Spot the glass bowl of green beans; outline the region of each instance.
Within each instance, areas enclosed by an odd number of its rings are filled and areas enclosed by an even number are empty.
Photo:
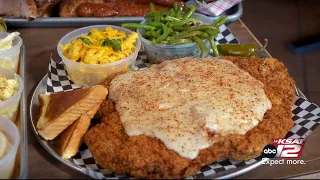
[[[152,2],[150,5],[150,12],[147,13],[144,20],[140,23],[126,23],[122,24],[122,27],[127,28],[136,28],[140,39],[146,52],[149,63],[157,63],[163,60],[168,60],[186,57],[195,57],[193,58],[206,57],[209,53],[211,47],[214,55],[218,56],[218,51],[214,41],[214,38],[220,33],[219,26],[225,23],[227,19],[223,16],[212,22],[207,22],[207,19],[203,19],[199,16],[194,16],[195,7],[185,8],[180,7],[176,2],[173,8],[170,9],[166,8],[161,10],[155,11]]]
[[[141,41],[147,56],[149,63],[158,63],[164,60],[169,60],[186,57],[195,57],[193,58],[205,57],[207,56],[209,51],[210,51],[210,45],[208,40],[207,39],[201,40],[204,46],[203,46],[201,50],[200,47],[195,42],[191,41],[188,39],[175,39],[171,40],[171,42],[167,44],[154,44],[149,40],[143,37],[144,33],[145,35],[145,30],[141,29],[137,29],[137,32]],[[147,19],[141,22],[146,23]],[[205,49],[205,51],[202,50]]]

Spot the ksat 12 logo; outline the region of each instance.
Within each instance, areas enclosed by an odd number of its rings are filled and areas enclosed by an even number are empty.
[[[264,147],[263,152],[264,157],[271,158],[277,157],[286,158],[298,158],[301,156],[303,148],[305,143],[305,139],[275,139],[273,143],[274,144],[270,144]]]

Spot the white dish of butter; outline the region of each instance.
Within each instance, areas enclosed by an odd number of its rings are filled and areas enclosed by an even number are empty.
[[[2,116],[12,120],[14,123],[16,120],[17,114],[18,112],[19,104],[22,92],[24,88],[24,84],[22,78],[17,74],[7,69],[0,67],[0,116]]]
[[[8,50],[9,49],[13,47],[13,40],[21,34],[18,32],[12,32],[2,39],[0,39],[0,51]]]
[[[0,67],[4,67],[4,68],[12,70],[17,73],[19,60],[20,48],[22,44],[22,40],[19,36],[20,33],[18,32],[6,33],[8,32],[0,32]]]
[[[1,116],[0,117],[0,179],[7,179],[12,178],[14,172],[14,168],[17,151],[18,148],[20,143],[20,133],[18,129],[14,123],[10,120]]]
[[[126,132],[130,136],[135,136],[143,134],[151,137],[155,137],[162,141],[169,150],[173,150],[183,157],[193,159],[197,157],[200,150],[208,147],[219,140],[219,137],[231,134],[244,134],[249,130],[255,127],[263,118],[266,111],[272,107],[271,103],[263,90],[264,85],[248,73],[229,61],[220,59],[204,59],[200,60],[188,59],[178,59],[180,60],[167,61],[142,71],[132,71],[115,77],[111,82],[109,98],[116,102],[115,106]]]

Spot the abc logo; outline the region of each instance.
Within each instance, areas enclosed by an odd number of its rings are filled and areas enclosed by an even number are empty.
[[[274,145],[270,144],[268,145],[266,145],[263,150],[263,153],[261,154],[265,155],[263,156],[269,158],[273,158],[275,157],[277,153],[277,149]]]

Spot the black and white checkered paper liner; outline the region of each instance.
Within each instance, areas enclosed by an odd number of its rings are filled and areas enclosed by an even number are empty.
[[[295,125],[287,135],[286,138],[306,138],[320,123],[320,108],[316,105],[301,97],[296,96],[296,101],[292,108],[292,118]],[[118,179],[132,177],[126,174],[114,174],[111,170],[102,168],[97,164],[85,143],[83,143],[80,148],[79,152],[70,160],[70,162],[81,169],[86,174],[93,178],[100,179],[107,178]],[[47,94],[81,88],[74,84],[69,78],[63,63],[57,63],[52,58],[49,66],[49,70],[47,82]],[[252,164],[261,160],[262,157],[259,157],[246,161],[222,160],[206,166],[202,168],[195,176],[189,177],[186,179],[200,178],[205,177],[226,171],[228,170],[237,168]],[[240,43],[224,25],[220,27],[221,32],[216,39],[216,43]],[[146,61],[146,55],[144,51],[140,51],[137,58],[135,70],[140,70],[148,67],[149,65]]]

